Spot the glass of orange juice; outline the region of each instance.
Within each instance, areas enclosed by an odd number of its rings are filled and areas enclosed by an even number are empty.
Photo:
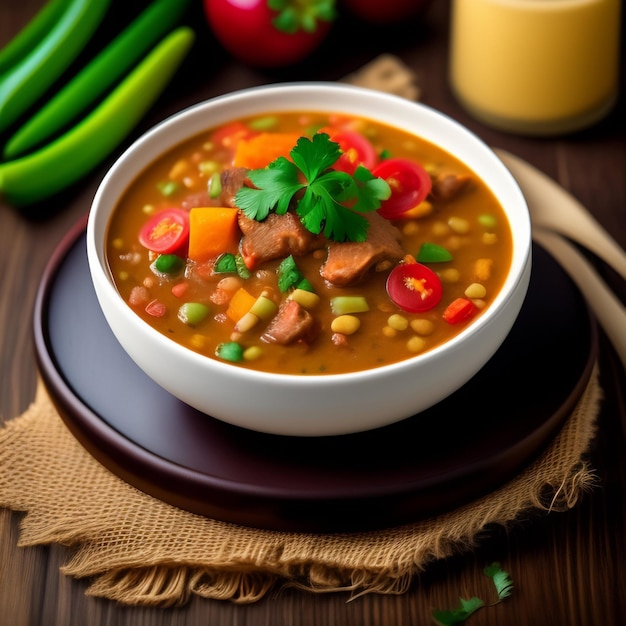
[[[618,94],[621,0],[453,0],[451,17],[449,75],[451,89],[464,108],[477,119],[497,129],[530,135],[552,135],[568,133],[590,126],[606,115],[614,105]]]

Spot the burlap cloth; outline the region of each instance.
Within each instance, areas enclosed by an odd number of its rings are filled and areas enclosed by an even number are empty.
[[[240,602],[253,602],[282,585],[293,585],[317,592],[344,591],[354,592],[401,593],[429,563],[469,549],[479,541],[487,540],[489,525],[507,525],[531,510],[560,511],[570,509],[594,480],[594,473],[584,458],[594,431],[602,394],[596,369],[575,409],[546,451],[523,473],[493,493],[446,514],[391,529],[345,534],[308,534],[258,530],[225,523],[177,509],[135,489],[102,466],[72,437],[41,384],[31,407],[0,431],[0,506],[27,513],[21,523],[20,546],[57,543],[75,548],[62,571],[70,576],[91,578],[88,593],[129,604],[166,606],[185,603],[191,594]]]
[[[20,546],[56,543],[72,547],[71,555],[62,570],[65,574],[91,580],[87,593],[130,604],[167,606],[184,604],[192,595],[250,603],[287,584],[316,592],[347,591],[354,593],[402,593],[429,563],[468,549],[487,538],[490,525],[508,525],[533,511],[564,511],[574,506],[584,491],[594,483],[594,473],[584,458],[594,431],[602,394],[596,368],[582,397],[560,432],[538,459],[519,476],[491,494],[449,513],[403,526],[371,532],[335,534],[303,534],[251,529],[195,515],[157,500],[122,481],[97,462],[69,432],[40,383],[34,402],[24,413],[0,429],[0,506],[27,513],[21,521]],[[419,92],[410,73],[387,54],[348,79],[415,99]]]

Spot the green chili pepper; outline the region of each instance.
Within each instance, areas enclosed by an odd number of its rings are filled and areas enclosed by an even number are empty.
[[[52,28],[64,11],[69,0],[49,0],[20,32],[11,39],[0,51],[0,81],[2,78],[2,74],[23,59],[45,36]]]
[[[157,0],[152,4],[129,26],[61,90],[27,121],[8,141],[4,150],[5,159],[14,158],[46,140],[69,123],[76,116],[94,102],[144,54],[154,43],[174,25],[183,14],[188,4],[187,0]]]
[[[0,85],[0,132],[6,129],[37,101],[75,59],[77,55],[86,45],[107,11],[110,0],[71,0],[61,17],[52,28],[29,53],[3,76]]]
[[[0,191],[9,202],[17,206],[35,203],[58,192],[75,182],[92,169],[120,143],[146,112],[162,91],[188,51],[195,38],[193,31],[187,27],[179,27],[158,44],[109,96],[86,117],[61,137],[33,153],[16,160],[0,164]]]

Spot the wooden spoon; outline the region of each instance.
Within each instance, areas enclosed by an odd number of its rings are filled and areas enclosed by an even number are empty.
[[[500,149],[493,149],[518,182],[529,207],[533,227],[550,229],[576,241],[594,253],[608,264],[626,280],[626,252],[575,198],[545,174],[520,158]]]

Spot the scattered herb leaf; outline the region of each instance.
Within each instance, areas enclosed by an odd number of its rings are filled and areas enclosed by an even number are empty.
[[[297,266],[293,256],[290,255],[281,262],[277,268],[278,284],[280,291],[283,293],[296,286],[304,280],[304,277]]]
[[[217,273],[235,273],[237,270],[236,261],[234,255],[230,253],[225,253],[219,256],[214,265],[214,271]]]
[[[513,588],[513,583],[508,573],[502,570],[499,563],[492,563],[491,565],[485,568],[484,572],[486,576],[491,577],[497,592],[499,601],[511,595]]]
[[[496,589],[498,600],[490,605],[485,605],[484,601],[477,597],[473,597],[469,599],[460,598],[460,606],[452,610],[439,610],[433,611],[432,615],[435,621],[442,626],[453,626],[464,623],[473,613],[484,606],[493,606],[512,594],[513,587],[513,583],[508,573],[502,570],[499,563],[495,562],[484,569],[484,574],[491,578]]]
[[[317,133],[311,138],[301,137],[290,153],[292,161],[281,156],[263,169],[250,170],[248,177],[255,187],[244,187],[238,191],[235,197],[236,204],[248,218],[262,221],[273,211],[280,215],[286,213],[294,201],[296,211],[306,229],[315,234],[323,233],[326,238],[336,241],[365,241],[369,223],[362,213],[380,209],[381,201],[390,197],[391,191],[387,182],[374,176],[363,166],[358,167],[353,175],[331,169],[342,153],[339,144],[330,140],[326,133]]]
[[[436,621],[443,626],[451,626],[464,623],[475,611],[484,606],[484,602],[476,596],[469,599],[460,598],[460,606],[457,608],[452,610],[436,611],[433,612],[433,616]]]

